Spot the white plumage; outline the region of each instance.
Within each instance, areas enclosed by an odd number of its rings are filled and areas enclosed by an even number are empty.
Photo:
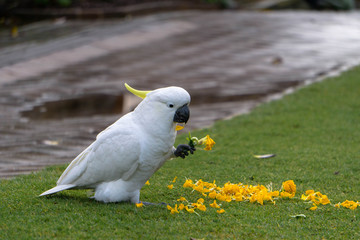
[[[125,115],[98,135],[95,141],[74,159],[63,173],[57,182],[57,186],[43,193],[40,196],[46,195],[69,189],[95,189],[95,199],[99,201],[108,202],[130,201],[133,203],[139,203],[140,190],[147,180],[169,159],[176,156],[184,157],[184,154],[177,154],[177,149],[173,146],[176,135],[176,126],[177,122],[186,122],[189,117],[188,105],[190,102],[190,96],[187,91],[179,87],[168,87],[159,89],[149,92],[143,92],[135,90],[135,94],[139,96],[143,93],[144,100],[138,105],[134,111]],[[193,151],[187,148],[179,150],[187,156],[187,151]]]

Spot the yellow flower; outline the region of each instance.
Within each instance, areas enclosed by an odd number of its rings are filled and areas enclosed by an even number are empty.
[[[279,195],[279,191],[274,191],[269,193],[272,195],[270,196],[274,197],[278,197]]]
[[[302,194],[301,199],[305,201],[314,201],[316,197],[317,193],[316,194],[314,190],[308,190],[305,192],[305,196],[304,194]]]
[[[226,201],[227,202],[231,202],[232,201],[232,197],[230,196],[226,196],[225,202]]]
[[[199,140],[199,144],[201,145],[205,145],[205,146],[204,150],[208,150],[206,151],[212,150],[212,148],[215,144],[215,141],[212,139],[211,138],[209,135],[205,135],[207,136]]]
[[[177,179],[177,177],[176,175],[172,181],[172,183],[175,183]]]
[[[340,208],[341,204],[342,203],[338,203],[334,205],[336,208]]]
[[[313,207],[309,208],[309,210],[314,211],[318,208],[316,204],[314,203],[313,202]]]
[[[181,196],[178,200],[177,198],[177,201],[186,201],[186,198],[182,197]]]
[[[202,185],[198,185],[192,188],[194,189],[194,190],[199,192],[203,192],[204,191],[204,187]]]
[[[327,195],[321,194],[320,192],[316,192],[313,190],[307,190],[305,194],[307,195],[302,194],[301,199],[305,201],[311,201],[317,205],[321,204],[324,205],[330,204],[330,200],[328,199]]]
[[[322,195],[320,199],[319,198],[319,202],[323,205],[325,205],[330,203],[330,201],[327,196],[328,195]]]
[[[212,191],[208,194],[209,198],[214,199],[215,199],[217,194],[216,191]]]
[[[286,198],[284,197],[293,198],[295,195],[295,193],[291,193],[293,194],[286,192],[281,192],[280,195],[281,197]]]
[[[194,185],[192,180],[191,179],[187,179],[184,184],[183,186],[184,188],[188,187],[192,188]]]
[[[296,186],[293,180],[289,180],[282,183],[282,184],[284,191],[289,193],[292,194],[294,193],[295,195],[296,191]]]
[[[307,195],[311,195],[315,193],[315,191],[313,190],[308,190],[304,193]]]
[[[171,185],[166,186],[169,188],[167,189],[174,189],[172,188],[174,187],[172,183]]]
[[[213,200],[215,201],[211,204],[210,205],[209,203],[210,207],[215,208],[220,208],[220,207],[216,202],[216,200]]]
[[[215,141],[208,135],[206,135],[203,139],[202,137],[199,141],[197,137],[192,137],[188,138],[190,147],[192,144],[192,146],[201,145],[205,145],[205,146],[204,150],[208,150],[207,151],[211,150],[214,145],[215,145]]]
[[[167,205],[167,209],[170,210],[170,213],[173,214],[179,213],[178,208],[176,203],[173,209],[170,205]]]
[[[185,207],[185,205],[181,203],[179,206],[179,210],[183,210]]]
[[[134,204],[136,205],[136,207],[140,208],[144,206],[145,205],[141,202],[139,203]]]
[[[225,210],[223,209],[219,209],[221,210],[217,210],[217,214],[218,212],[220,214],[225,212]]]
[[[194,213],[194,208],[190,208],[187,206],[185,206],[186,211],[190,213]]]
[[[149,179],[148,181],[146,181],[145,185],[150,185]]]
[[[206,206],[202,204],[198,204],[197,206],[197,210],[198,209],[202,211],[206,211]]]
[[[202,198],[201,198],[197,200],[198,205],[199,204],[203,204],[205,200]]]
[[[226,195],[218,193],[216,196],[216,199],[220,201],[226,201]]]
[[[347,200],[345,201],[342,203],[341,202],[341,206],[345,207],[346,208],[354,210],[355,209],[360,205],[359,202],[356,202]]]
[[[240,193],[236,193],[234,199],[235,197],[235,201],[243,201],[243,195]]]

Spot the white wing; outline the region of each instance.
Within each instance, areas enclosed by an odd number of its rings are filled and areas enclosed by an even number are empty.
[[[92,144],[74,159],[58,180],[57,185],[66,185],[71,184],[77,187],[92,187],[101,182],[113,181],[118,179],[129,178],[136,170],[138,165],[140,153],[140,145],[139,140],[134,131],[129,130],[124,127],[115,127],[103,132],[98,136],[96,141]]]

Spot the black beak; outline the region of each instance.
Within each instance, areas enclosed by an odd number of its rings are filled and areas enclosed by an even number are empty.
[[[187,123],[188,120],[190,116],[190,112],[188,107],[187,104],[186,104],[176,110],[173,120],[174,122],[183,123]]]

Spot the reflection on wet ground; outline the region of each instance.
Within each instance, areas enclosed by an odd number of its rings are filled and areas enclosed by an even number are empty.
[[[359,63],[360,57],[360,15],[356,13],[278,12],[190,12],[158,14],[129,21],[65,22],[52,28],[52,23],[31,25],[36,34],[43,28],[45,34],[57,30],[62,33],[54,33],[52,38],[37,42],[32,39],[20,41],[16,44],[5,44],[0,47],[0,120],[0,177],[8,177],[37,170],[45,166],[69,162],[86,146],[93,141],[97,133],[135,107],[139,100],[125,92],[124,82],[144,91],[171,85],[181,86],[188,90],[192,97],[190,121],[183,132],[211,125],[214,121],[250,111],[256,105],[288,89]]]

